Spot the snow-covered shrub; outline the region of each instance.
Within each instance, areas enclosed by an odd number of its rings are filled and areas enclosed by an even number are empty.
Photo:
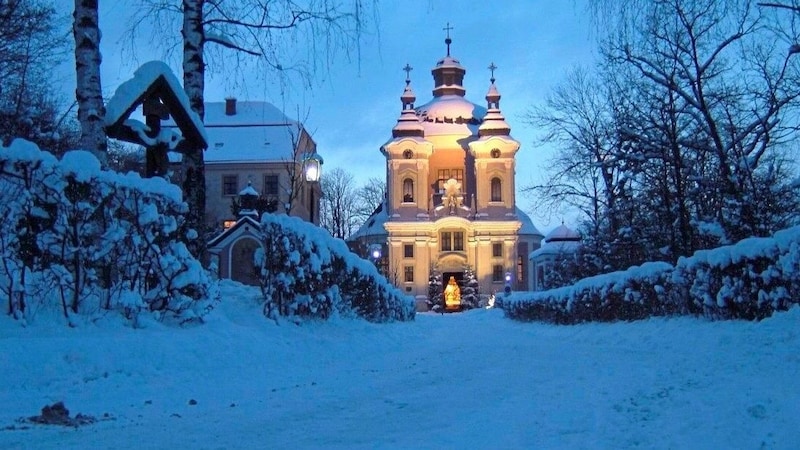
[[[374,265],[352,253],[342,240],[333,238],[323,229],[297,218],[284,215],[264,214],[261,221],[262,248],[256,250],[255,261],[265,302],[263,311],[268,317],[291,316],[326,318],[335,312],[344,315],[355,314],[368,320],[377,322],[414,319],[414,300],[401,292],[380,275]]]
[[[800,226],[778,232],[771,238],[748,238],[734,245],[696,252],[692,257],[679,259],[674,267],[667,263],[649,263],[623,271],[583,279],[571,286],[540,292],[515,292],[501,302],[508,317],[521,320],[538,320],[557,323],[576,323],[590,321],[632,320],[655,316],[686,314],[702,315],[712,319],[736,319],[759,320],[769,316],[774,312],[786,310],[793,304],[800,303]]]
[[[59,161],[30,143],[18,140],[7,148],[0,148],[0,195],[5,200],[0,207],[0,212],[7,219],[0,230],[0,251],[4,260],[0,273],[0,290],[9,297],[9,313],[19,316],[26,313],[26,301],[34,297],[41,302],[58,303],[64,316],[92,314],[101,310],[119,309],[129,316],[139,309],[160,312],[162,317],[190,320],[203,314],[215,297],[213,284],[197,260],[189,254],[180,238],[187,232],[182,225],[186,207],[179,189],[162,179],[143,179],[135,174],[124,175],[102,169],[94,155],[81,151],[69,152]],[[142,302],[131,301],[133,293],[141,296]],[[48,295],[37,295],[37,291],[49,291]]]
[[[442,275],[439,271],[432,267],[430,270],[428,288],[428,295],[426,302],[430,311],[438,312],[444,309],[445,305],[444,304],[443,290]]]

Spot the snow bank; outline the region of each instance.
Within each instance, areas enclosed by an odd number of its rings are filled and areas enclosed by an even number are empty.
[[[693,256],[679,259],[675,266],[665,263],[649,263],[622,271],[583,279],[571,286],[540,292],[520,292],[498,298],[508,317],[521,320],[540,320],[558,323],[574,323],[590,321],[634,320],[654,316],[681,314],[693,314],[715,319],[738,319],[759,320],[769,316],[776,310],[786,310],[793,304],[800,302],[800,226],[777,232],[773,237],[745,239],[736,244],[715,249],[698,251]]]

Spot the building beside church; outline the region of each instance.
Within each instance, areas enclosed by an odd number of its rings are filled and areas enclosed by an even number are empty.
[[[321,193],[319,183],[306,183],[302,168],[303,156],[316,152],[316,144],[302,124],[289,118],[275,106],[265,101],[239,101],[235,98],[228,98],[223,102],[205,102],[204,124],[209,144],[204,154],[206,193],[206,223],[211,230],[231,227],[238,219],[231,209],[232,202],[245,187],[251,186],[263,197],[276,203],[278,212],[285,212],[283,205],[291,204],[290,214],[318,224]]]
[[[550,232],[544,239],[544,244],[538,249],[530,253],[529,257],[532,268],[533,281],[532,290],[545,290],[552,287],[547,282],[550,275],[559,270],[559,263],[566,258],[574,258],[581,246],[581,235],[577,232],[571,229],[562,223],[562,224]]]
[[[516,156],[521,144],[511,137],[511,129],[500,109],[501,96],[495,84],[493,63],[484,106],[468,101],[463,83],[466,70],[450,53],[451,39],[447,37],[447,55],[437,62],[432,71],[433,81],[432,100],[415,107],[416,97],[408,75],[411,68],[406,66],[406,86],[400,98],[402,107],[391,137],[380,149],[386,160],[387,197],[368,220],[350,239],[353,245],[363,250],[377,249],[376,261],[391,281],[417,299],[418,310],[427,310],[429,276],[435,271],[445,280],[452,276],[461,281],[467,268],[475,272],[482,295],[501,291],[508,276],[514,289],[531,290],[532,284],[528,255],[539,246],[542,236],[525,213],[516,206],[515,187]]]

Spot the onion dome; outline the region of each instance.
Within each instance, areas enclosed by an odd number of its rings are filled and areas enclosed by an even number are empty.
[[[432,92],[434,97],[440,97],[444,95],[450,95],[465,96],[465,89],[463,86],[463,79],[466,71],[459,61],[451,56],[450,51],[450,47],[452,40],[449,35],[449,30],[453,28],[448,24],[446,28],[447,34],[445,41],[447,48],[447,52],[446,56],[438,61],[431,72],[434,79],[434,88]]]
[[[485,98],[487,101],[487,112],[482,123],[479,128],[479,136],[502,135],[510,135],[510,127],[506,121],[500,110],[499,103],[501,96],[495,85],[494,70],[498,68],[492,63],[489,67],[492,74],[490,80],[491,84]]]
[[[392,132],[394,138],[412,136],[420,137],[424,136],[424,130],[414,108],[414,104],[416,97],[410,85],[410,79],[409,75],[412,68],[407,63],[404,69],[407,74],[406,80],[406,85],[401,96],[402,110],[401,114]]]

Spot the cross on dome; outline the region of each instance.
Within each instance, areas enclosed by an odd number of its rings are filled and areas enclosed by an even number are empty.
[[[410,83],[410,73],[413,69],[413,67],[412,67],[407,63],[403,69],[402,70],[406,72],[406,84],[409,85]]]
[[[446,33],[446,37],[445,42],[447,46],[447,56],[450,56],[450,44],[452,43],[452,39],[450,37],[450,30],[454,29],[455,28],[450,25],[448,21],[447,24],[445,28],[442,29],[447,32]]]
[[[491,83],[495,83],[494,72],[498,67],[492,62],[488,68],[491,72],[491,77],[490,79]]]

